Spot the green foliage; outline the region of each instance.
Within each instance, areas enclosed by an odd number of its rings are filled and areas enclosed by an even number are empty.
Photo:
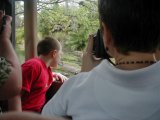
[[[22,27],[20,27],[16,29],[16,43],[19,45],[24,43],[24,28]]]
[[[81,61],[79,58],[80,58],[80,56],[76,56],[74,52],[67,52],[69,53],[65,53],[62,57],[62,62],[65,63],[72,65],[70,66],[74,66],[79,69],[80,69]]]
[[[82,2],[81,3],[80,1],[78,6],[72,6],[68,8],[66,8],[66,6],[57,4],[47,7],[47,9],[42,10],[39,14],[39,30],[43,37],[44,36],[48,35],[52,36],[56,36],[60,41],[63,41],[64,45],[71,49],[72,50],[83,50],[85,47],[87,40],[89,34],[92,34],[96,32],[99,26],[98,14],[97,9],[97,4],[96,2],[92,2],[88,0]]]
[[[57,6],[53,6],[56,7],[50,10],[44,10],[39,13],[40,17],[39,15],[40,22],[39,20],[39,30],[42,34],[44,36],[48,35],[52,35],[55,32],[64,32],[66,27],[67,27],[68,17],[64,15],[66,14],[63,12],[65,12],[64,8],[56,5]]]
[[[61,59],[63,63],[63,65],[61,65],[57,68],[59,69],[54,70],[55,72],[59,72],[68,77],[70,77],[74,75],[75,75],[75,73],[80,71],[81,65],[81,61],[80,56],[79,56],[74,52],[68,52],[62,55],[62,59]],[[72,69],[73,70],[68,70],[68,69]],[[68,65],[69,68],[67,68]]]
[[[18,56],[20,64],[23,64],[25,60],[25,56],[23,55],[25,55],[25,51],[21,49],[18,47],[16,47],[16,52]]]

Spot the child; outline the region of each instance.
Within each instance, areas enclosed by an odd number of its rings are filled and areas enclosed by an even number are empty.
[[[51,67],[57,67],[60,60],[61,47],[60,43],[56,40],[50,37],[46,37],[41,41],[39,42],[37,47],[38,57],[30,59],[23,64],[22,65],[22,79],[23,81],[21,98],[22,102],[22,110],[25,111],[32,111],[40,113],[42,108],[44,105],[46,101],[46,100],[45,96],[47,91],[51,85],[53,81],[53,77]]]

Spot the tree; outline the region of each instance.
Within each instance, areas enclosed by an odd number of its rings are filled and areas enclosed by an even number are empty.
[[[38,16],[38,28],[39,32],[43,37],[48,35],[53,36],[60,40],[66,46],[70,46],[67,48],[71,48],[71,50],[83,50],[84,48],[89,34],[94,33],[96,32],[99,26],[98,14],[97,9],[97,1],[95,0],[45,0],[38,0],[37,8]],[[24,34],[23,27],[24,23],[23,22],[23,6],[22,2],[17,2],[16,6],[16,10],[17,32],[17,37],[18,43],[22,43]]]
[[[24,3],[21,1],[16,1],[15,8],[15,13],[16,11],[15,16],[16,14],[15,18],[16,16],[16,43],[18,46],[24,43]]]
[[[43,36],[48,35],[56,36],[57,34],[62,35],[63,33],[63,38],[65,42],[66,45],[71,46],[72,46],[71,49],[76,50],[83,50],[85,46],[87,38],[90,33],[95,33],[99,26],[98,16],[97,7],[97,3],[94,1],[89,1],[91,0],[77,2],[70,0],[64,5],[59,4],[55,4],[48,7],[46,11],[46,9],[41,11],[39,14],[39,19],[40,19],[39,23],[40,23],[39,29]],[[58,37],[59,39],[63,39],[59,36]],[[66,6],[67,3],[67,8]]]

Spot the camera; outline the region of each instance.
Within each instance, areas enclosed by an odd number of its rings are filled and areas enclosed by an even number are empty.
[[[12,13],[12,5],[10,1],[8,0],[1,0],[0,5],[0,10],[3,11],[4,16],[3,17],[2,22],[0,26],[0,34],[1,34],[6,24],[6,16],[4,15],[10,15],[11,17]]]
[[[7,15],[12,16],[12,0],[0,0],[0,10],[3,11],[4,14]]]
[[[107,54],[103,41],[103,39],[102,34],[100,29],[98,29],[96,34],[94,35],[93,40],[93,48],[92,53],[93,51],[93,56],[94,54],[96,58],[107,59],[111,58],[111,56]]]

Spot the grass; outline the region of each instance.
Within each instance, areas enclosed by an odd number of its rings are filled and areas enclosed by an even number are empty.
[[[20,62],[20,64],[24,63],[25,59],[24,53],[25,55],[24,50],[21,50],[17,48],[16,51],[18,57]]]
[[[62,55],[62,59],[63,65],[65,65],[70,66],[70,67],[75,69],[75,72],[71,71],[68,69],[68,70],[62,66],[59,66],[58,70],[57,68],[56,71],[61,73],[68,77],[70,77],[74,75],[75,75],[76,70],[77,71],[80,71],[81,65],[81,60],[80,56],[75,55],[74,52],[67,52]]]
[[[62,62],[65,64],[68,64],[77,68],[80,68],[81,64],[81,60],[80,56],[75,55],[74,52],[69,52],[64,54],[63,54],[62,58]]]

